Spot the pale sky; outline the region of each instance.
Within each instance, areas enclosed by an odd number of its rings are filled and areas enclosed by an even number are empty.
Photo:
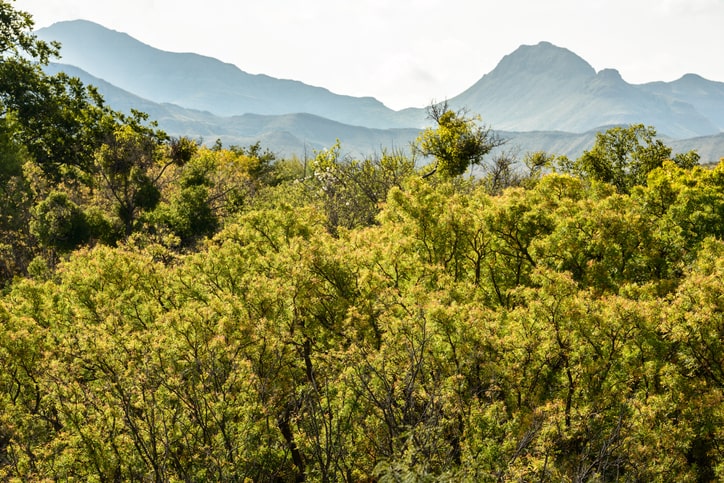
[[[544,40],[577,53],[596,69],[616,68],[627,82],[673,81],[686,73],[696,73],[708,79],[724,82],[724,0],[265,0],[15,0],[14,8],[32,13],[37,29],[61,20],[86,19],[125,33],[154,47],[173,52],[195,52],[229,62],[250,73],[297,80],[342,94],[375,97],[393,109],[419,107],[458,95],[495,67],[502,58],[523,44],[535,44]]]

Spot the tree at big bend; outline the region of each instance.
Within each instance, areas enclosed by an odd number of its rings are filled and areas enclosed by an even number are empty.
[[[424,130],[418,137],[414,145],[414,149],[424,156],[434,158],[433,168],[423,176],[428,177],[437,173],[444,177],[454,177],[465,173],[467,169],[474,165],[479,165],[487,154],[496,147],[502,145],[503,141],[488,128],[479,124],[480,118],[476,116],[470,117],[464,109],[456,112],[450,109],[447,102],[437,104],[433,103],[427,108],[428,118],[435,122],[436,126]]]

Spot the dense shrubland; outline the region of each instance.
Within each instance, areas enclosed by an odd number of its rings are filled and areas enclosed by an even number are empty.
[[[20,112],[24,98],[3,83],[1,128],[0,309],[0,479],[118,481],[709,481],[724,478],[724,165],[703,169],[695,153],[674,154],[645,126],[618,127],[600,134],[593,148],[576,161],[536,152],[515,165],[505,156],[482,161],[496,139],[465,115],[437,105],[438,126],[421,134],[417,151],[433,155],[429,163],[397,150],[364,160],[346,159],[339,144],[308,161],[278,159],[260,147],[202,147],[187,139],[170,139],[138,114],[128,117],[109,110],[96,95],[66,78],[47,78],[31,62],[2,46],[2,78],[20,71],[37,85],[55,84],[49,94],[71,126],[57,130],[53,145],[37,146],[36,125],[57,125],[56,110]],[[472,163],[483,163],[481,177],[461,176]]]

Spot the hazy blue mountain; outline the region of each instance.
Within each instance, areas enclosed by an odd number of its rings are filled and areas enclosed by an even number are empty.
[[[666,140],[666,144],[672,147],[675,153],[686,152],[693,150],[697,151],[701,157],[702,164],[715,164],[724,158],[724,133],[720,133],[715,135],[684,139]]]
[[[650,93],[692,105],[698,111],[707,117],[720,131],[724,131],[724,83],[707,80],[697,74],[687,74],[674,82],[654,82],[641,85],[641,89]]]
[[[185,108],[169,103],[160,103],[154,102],[119,88],[76,67],[62,64],[52,63],[44,68],[47,73],[52,74],[61,71],[78,78],[85,84],[95,86],[108,105],[114,109],[129,114],[134,109],[147,113],[150,120],[158,122],[160,128],[173,136],[186,136],[212,143],[218,138],[225,140],[233,138],[233,134],[229,130],[221,117],[209,112]]]
[[[159,126],[172,136],[187,136],[211,145],[217,138],[227,145],[247,146],[258,141],[281,156],[312,156],[316,151],[330,147],[339,139],[345,153],[355,156],[377,155],[384,149],[407,149],[419,132],[418,128],[400,129],[376,129],[347,125],[309,114],[263,115],[251,114],[229,117],[217,116],[209,112],[183,108],[169,103],[161,104],[144,99],[97,78],[73,66],[52,64],[45,69],[50,73],[61,71],[80,78],[84,83],[96,86],[108,104],[119,110],[130,112],[131,107],[149,114],[150,118],[159,122]],[[576,158],[592,146],[597,131],[606,128],[602,127],[583,133],[576,133],[557,131],[496,131],[507,142],[501,149],[522,157],[526,152],[541,151]],[[675,152],[683,152],[695,149],[700,153],[704,162],[718,161],[724,154],[724,132],[718,135],[679,140],[666,139],[666,143],[674,148]]]
[[[151,119],[156,120],[161,128],[171,135],[186,136],[212,145],[218,138],[225,145],[247,146],[258,141],[264,146],[281,155],[313,156],[314,152],[330,147],[339,139],[346,154],[361,156],[381,153],[383,149],[408,149],[410,144],[418,135],[420,129],[374,129],[343,124],[310,114],[265,115],[251,114],[227,117],[217,116],[209,112],[183,108],[170,103],[160,104],[142,98],[95,77],[76,67],[60,64],[51,64],[44,70],[51,74],[61,71],[79,78],[86,84],[95,85],[108,104],[128,114],[132,108],[148,113]],[[523,155],[527,152],[539,150],[576,157],[591,146],[595,137],[595,131],[580,134],[548,131],[516,132],[500,131],[499,135],[507,140],[503,150]]]
[[[503,58],[496,68],[467,90],[450,100],[452,106],[464,106],[474,112],[481,113],[486,121],[496,128],[520,131],[539,130],[552,130],[583,132],[605,125],[639,123],[655,126],[659,133],[678,138],[715,134],[722,130],[720,125],[695,107],[690,101],[701,98],[688,92],[687,86],[678,85],[679,95],[667,94],[665,87],[639,86],[626,83],[615,69],[606,69],[597,73],[587,62],[569,50],[555,46],[546,41],[533,46],[525,45]],[[720,101],[724,103],[724,93],[720,92]],[[716,97],[715,89],[711,87],[711,96]]]
[[[279,114],[306,112],[349,124],[384,128],[410,126],[394,112],[372,97],[360,98],[335,94],[324,88],[310,86],[298,81],[278,79],[264,75],[251,75],[235,66],[212,58],[191,53],[171,53],[154,48],[139,41],[126,34],[111,30],[89,21],[77,20],[57,23],[36,32],[40,39],[61,41],[62,63],[75,66],[122,89],[158,103],[171,103],[188,108],[208,111],[221,116],[237,115],[246,113]]]
[[[331,147],[339,139],[347,153],[359,156],[380,153],[383,149],[402,148],[406,149],[419,133],[417,128],[402,128],[376,129],[344,124],[315,115],[306,113],[275,115],[245,114],[238,116],[218,116],[210,112],[185,108],[169,103],[156,103],[119,88],[74,66],[59,64],[51,64],[45,69],[50,75],[61,71],[82,80],[84,84],[96,86],[108,105],[127,114],[133,108],[149,114],[150,119],[158,122],[160,128],[173,136],[186,136],[211,145],[217,138],[225,145],[247,146],[258,141],[264,146],[281,155],[313,155],[314,151]]]
[[[411,108],[395,112],[374,99],[343,96],[299,82],[246,73],[234,66],[201,55],[164,52],[144,44],[129,36],[86,21],[61,22],[37,32],[42,39],[62,41],[62,61],[73,65],[51,65],[49,71],[61,69],[97,86],[112,107],[126,111],[133,107],[146,112],[171,135],[184,135],[210,143],[219,138],[226,144],[249,144],[258,141],[281,154],[302,154],[331,146],[338,137],[349,153],[370,154],[391,147],[406,148],[426,121],[424,109]],[[721,132],[724,128],[724,83],[713,82],[691,74],[671,83],[627,84],[614,68],[596,72],[590,64],[572,52],[544,41],[534,46],[524,45],[502,59],[497,67],[464,92],[450,100],[451,105],[482,115],[485,123],[511,138],[505,149],[517,149],[521,154],[535,149],[576,157],[592,144],[596,132],[608,126],[642,122],[656,127],[660,135],[674,139],[692,140],[681,145],[698,151],[708,160],[717,160],[724,155]]]

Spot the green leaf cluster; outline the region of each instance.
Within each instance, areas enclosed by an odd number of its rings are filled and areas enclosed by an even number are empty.
[[[503,143],[489,128],[479,125],[480,117],[469,117],[464,110],[456,112],[449,108],[447,102],[439,104],[433,104],[428,109],[428,117],[436,123],[436,127],[423,130],[416,140],[415,147],[424,157],[434,157],[434,166],[425,176],[431,176],[437,172],[443,177],[455,177],[463,174],[470,168],[481,163],[484,156]]]
[[[614,185],[619,192],[628,193],[634,186],[645,184],[648,175],[652,170],[661,166],[665,161],[669,160],[682,167],[690,168],[698,164],[699,158],[698,154],[694,151],[672,157],[672,149],[656,138],[656,132],[653,127],[640,124],[636,124],[625,127],[613,127],[604,132],[597,133],[595,143],[591,150],[585,152],[576,164],[576,168],[586,176]]]

